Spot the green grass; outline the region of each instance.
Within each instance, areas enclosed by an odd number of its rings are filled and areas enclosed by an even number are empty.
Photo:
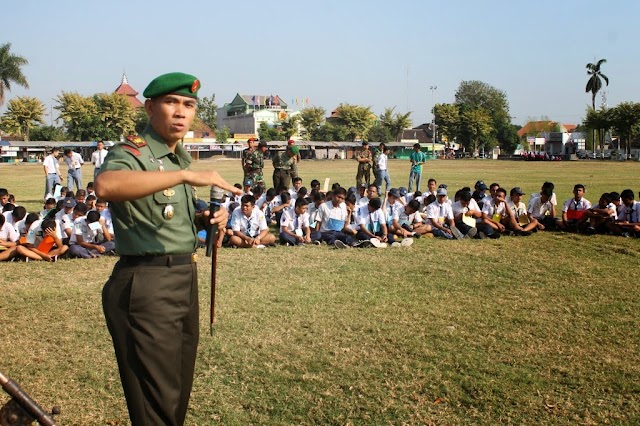
[[[465,241],[419,240],[409,249],[365,250],[332,250],[326,247],[274,248],[261,251],[223,249],[219,255],[217,315],[213,338],[208,335],[209,270],[202,252],[200,265],[201,337],[188,424],[352,425],[569,424],[636,424],[640,422],[639,288],[640,250],[639,240],[602,236],[587,237],[557,233],[539,233],[531,237]],[[101,310],[100,292],[116,259],[104,258],[95,260],[63,260],[55,264],[33,263],[3,263],[0,281],[0,371],[19,381],[43,406],[62,405],[61,424],[127,424],[126,411],[110,341]],[[637,191],[638,164],[605,162],[539,163],[460,160],[428,162],[423,179],[432,176],[452,189],[483,179],[487,184],[497,181],[507,188],[520,185],[527,193],[538,190],[545,179],[555,182],[559,203],[569,196],[574,183],[587,185],[587,198],[595,202],[602,192],[630,187]],[[28,165],[0,166],[0,186],[8,187],[31,212],[41,209],[42,167]],[[300,165],[303,180],[331,178],[347,186],[354,185],[355,161],[304,162]],[[241,180],[238,160],[198,161],[195,169],[214,167],[233,183]],[[394,186],[406,186],[408,162],[390,161]]]

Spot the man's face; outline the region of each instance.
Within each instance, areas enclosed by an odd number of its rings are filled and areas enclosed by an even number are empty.
[[[499,187],[497,186],[492,186],[489,188],[491,196],[495,198],[496,192]]]
[[[439,204],[443,204],[446,200],[447,196],[445,195],[437,195],[436,197],[437,201]]]
[[[77,195],[76,198],[76,202],[78,203],[82,202],[83,204],[85,201],[86,197],[82,195]]]
[[[56,204],[54,203],[52,204],[45,204],[45,208],[46,210],[50,210],[56,207]]]
[[[104,149],[104,143],[102,142],[98,142],[97,145],[97,149],[100,150]]]
[[[58,157],[59,153],[59,151],[57,150],[53,150],[51,154],[54,157]]]
[[[172,94],[167,94],[151,100],[147,100],[145,104],[146,111],[149,117],[149,123],[162,139],[169,143],[175,143],[182,139],[188,131],[195,117],[197,103],[196,99],[184,96]]]
[[[304,206],[299,206],[295,208],[295,211],[297,215],[302,215],[307,212],[308,206],[306,205],[302,205]]]
[[[433,192],[435,191],[437,186],[437,182],[433,181],[429,181],[431,182],[428,182],[428,188],[429,192]]]
[[[575,198],[579,200],[580,199],[584,196],[584,192],[585,192],[583,188],[575,188],[573,192],[575,196]]]
[[[388,195],[388,204],[391,205],[395,204],[398,198],[392,195]]]
[[[106,204],[104,203],[97,203],[96,206],[96,210],[99,212],[101,212],[105,210],[106,208]]]
[[[378,193],[377,187],[373,186],[368,188],[368,196],[369,198],[373,198],[378,197],[379,194]]]
[[[345,195],[341,194],[333,194],[332,198],[331,200],[334,207],[338,207],[345,199]]]
[[[241,206],[241,210],[243,214],[247,217],[251,216],[254,206],[253,204],[249,203],[243,203]]]
[[[523,197],[523,195],[515,193],[512,196],[511,194],[511,199],[514,204],[516,204],[520,203]]]
[[[369,149],[369,145],[363,145],[363,147],[362,147],[364,151],[370,150]]]
[[[634,202],[634,199],[630,198],[621,198],[622,202],[625,206],[629,207],[633,206]]]
[[[361,186],[359,186],[358,189],[359,195],[362,197],[364,197],[366,192],[366,188]]]
[[[73,152],[68,152],[70,153],[64,154],[69,158],[71,158],[73,154]]]
[[[298,181],[294,182],[294,187],[296,191],[296,192],[302,187],[302,183],[301,181]]]
[[[0,204],[4,206],[5,205],[8,203],[8,195],[2,195],[4,196],[0,196]]]

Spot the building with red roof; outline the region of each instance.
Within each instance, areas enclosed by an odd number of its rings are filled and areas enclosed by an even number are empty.
[[[141,108],[145,105],[137,98],[138,92],[129,85],[125,72],[123,74],[121,83],[115,91],[116,94],[125,95],[131,104],[135,108]]]

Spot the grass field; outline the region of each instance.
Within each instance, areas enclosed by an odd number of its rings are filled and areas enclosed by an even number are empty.
[[[194,387],[187,423],[201,425],[305,425],[640,424],[640,286],[640,240],[541,232],[530,237],[453,241],[421,239],[408,249],[334,250],[326,247],[274,248],[259,251],[223,249],[219,254],[217,315],[213,338],[208,333],[209,270],[205,259],[200,265],[201,335]],[[128,422],[110,339],[102,315],[100,293],[116,259],[104,258],[95,260],[62,260],[54,264],[17,262],[2,264],[0,283],[0,371],[20,382],[43,406],[61,405],[61,425],[122,425]],[[431,176],[455,189],[479,180],[501,183],[506,189],[520,185],[528,194],[539,189],[544,180],[554,181],[559,203],[570,196],[574,183],[586,184],[586,197],[595,203],[603,191],[639,190],[640,163],[590,162],[531,163],[482,160],[429,161],[422,182]],[[0,165],[0,187],[7,187],[30,212],[40,210],[44,181],[41,165]],[[310,179],[328,177],[347,186],[354,185],[355,161],[303,161],[299,170],[306,186]],[[196,169],[214,167],[232,183],[241,180],[238,160],[209,160],[193,164]],[[389,161],[394,186],[407,186],[408,162]],[[88,166],[84,171],[86,181],[92,171]]]

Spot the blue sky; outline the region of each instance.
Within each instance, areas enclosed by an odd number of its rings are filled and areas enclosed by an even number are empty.
[[[329,111],[342,102],[371,106],[378,115],[386,107],[396,107],[397,112],[411,111],[414,125],[431,120],[432,86],[437,86],[434,102],[452,102],[459,83],[464,80],[482,80],[506,92],[514,123],[523,125],[531,117],[546,116],[565,123],[579,123],[592,99],[584,90],[587,79],[585,64],[606,57],[603,71],[610,79],[607,95],[609,107],[623,101],[639,101],[640,83],[636,76],[640,61],[636,21],[640,14],[640,3],[629,1],[602,2],[569,0],[529,2],[488,0],[482,1],[307,1],[150,1],[132,0],[47,2],[24,0],[4,4],[0,29],[0,43],[11,42],[13,52],[26,57],[30,64],[24,68],[31,89],[14,87],[6,99],[26,95],[37,97],[49,106],[62,91],[76,91],[84,95],[113,91],[119,84],[124,69],[131,85],[141,92],[156,75],[172,71],[184,71],[200,77],[203,95],[215,94],[218,105],[231,101],[235,94],[280,95],[287,103],[297,96]]]

